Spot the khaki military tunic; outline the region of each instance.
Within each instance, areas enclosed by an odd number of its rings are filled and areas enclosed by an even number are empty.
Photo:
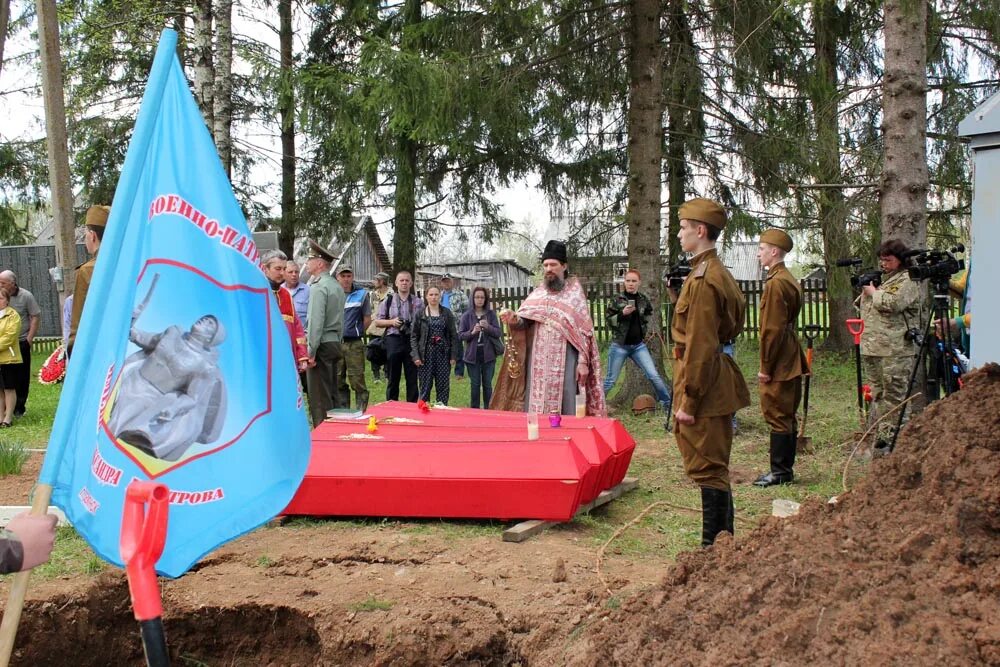
[[[75,279],[74,296],[71,317],[70,331],[68,337],[67,346],[69,351],[71,352],[75,343],[75,338],[78,331],[80,320],[91,283],[96,262],[96,254],[95,257],[89,260],[77,268]]]
[[[900,270],[890,275],[872,297],[862,295],[860,309],[865,328],[861,341],[861,347],[865,381],[871,387],[872,401],[869,413],[869,424],[877,422],[876,439],[888,442],[894,435],[898,412],[884,419],[877,421],[905,399],[909,383],[909,378],[917,350],[913,343],[906,340],[905,333],[908,328],[922,329],[926,323],[923,319],[924,288],[922,284],[910,280],[906,270]]]
[[[695,424],[688,426],[675,420],[674,432],[684,463],[686,473],[697,485],[730,491],[729,462],[733,434],[730,415],[750,403],[748,387],[736,363],[722,352],[722,342],[736,337],[742,331],[745,315],[745,300],[735,281],[719,259],[714,247],[691,259],[692,270],[685,281],[677,302],[671,326],[671,333],[674,344],[674,406],[695,417]]]
[[[762,413],[772,432],[779,433],[795,433],[795,416],[801,397],[801,377],[808,373],[808,365],[796,334],[796,325],[802,302],[802,288],[782,262],[770,268],[765,282],[761,304],[760,329],[760,372],[771,376],[771,382],[758,384]]]

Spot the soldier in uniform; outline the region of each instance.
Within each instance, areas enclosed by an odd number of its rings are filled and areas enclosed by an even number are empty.
[[[110,206],[95,205],[90,207],[86,213],[84,243],[92,258],[78,267],[76,273],[69,333],[67,341],[67,353],[71,354],[73,349],[81,317],[92,279],[97,257],[110,211]]]
[[[785,266],[784,257],[794,246],[788,234],[778,229],[769,229],[760,236],[758,259],[762,267],[768,270],[761,302],[760,327],[760,369],[758,373],[760,402],[763,415],[770,429],[770,471],[762,475],[754,482],[754,486],[763,487],[792,482],[796,450],[797,429],[795,417],[801,398],[802,376],[808,373],[808,366],[796,334],[796,325],[802,302],[802,288]]]
[[[900,240],[886,240],[879,248],[880,265],[884,273],[882,286],[865,285],[860,298],[860,312],[865,325],[861,340],[862,361],[865,375],[872,391],[873,399],[870,414],[871,424],[906,399],[909,377],[917,350],[913,342],[907,340],[906,333],[909,328],[922,326],[921,315],[924,294],[920,284],[911,280],[904,265],[905,246]],[[886,453],[895,433],[896,414],[880,422],[876,431],[875,453]]]
[[[735,411],[750,404],[748,388],[738,367],[731,358],[723,353],[723,342],[734,338],[742,331],[745,314],[745,300],[735,281],[718,256],[714,245],[727,221],[726,212],[717,202],[698,197],[680,206],[680,228],[678,236],[682,250],[692,254],[690,262],[692,269],[681,290],[672,321],[674,388],[673,394],[674,432],[687,475],[701,488],[703,519],[702,546],[710,546],[720,531],[734,532],[734,511],[729,472],[729,462],[733,436],[732,417]]]

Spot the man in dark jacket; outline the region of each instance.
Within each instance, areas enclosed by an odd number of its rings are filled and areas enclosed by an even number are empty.
[[[645,342],[648,332],[649,321],[653,308],[648,298],[638,290],[641,279],[639,272],[634,269],[629,269],[624,276],[625,291],[613,297],[606,310],[606,319],[614,334],[608,355],[608,372],[604,381],[604,391],[606,396],[616,382],[627,359],[631,359],[643,372],[653,385],[657,397],[666,415],[665,428],[669,428],[669,417],[672,399],[670,390],[659,374]]]

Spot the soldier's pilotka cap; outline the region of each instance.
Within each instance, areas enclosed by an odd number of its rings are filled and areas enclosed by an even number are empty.
[[[760,242],[769,244],[777,247],[787,253],[792,250],[793,244],[791,237],[784,231],[777,229],[768,229],[761,234],[760,238]]]
[[[85,225],[103,228],[105,227],[110,214],[110,207],[103,205],[94,205],[89,208],[86,214]]]
[[[727,217],[725,211],[721,205],[715,201],[703,198],[696,198],[686,202],[680,206],[679,213],[679,218],[700,222],[718,229],[723,229],[727,222]]]
[[[310,239],[309,244],[310,249],[308,257],[311,258],[320,258],[332,263],[337,258],[320,245],[314,241]]]

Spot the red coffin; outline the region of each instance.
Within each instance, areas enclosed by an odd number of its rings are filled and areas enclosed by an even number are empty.
[[[436,426],[460,426],[464,427],[504,425],[510,425],[526,429],[526,417],[525,413],[450,407],[433,407],[426,411],[422,410],[414,403],[390,401],[368,407],[368,413],[380,418],[399,417],[417,421],[422,424]],[[573,432],[580,429],[593,428],[610,447],[613,453],[611,468],[602,490],[617,485],[626,475],[635,447],[635,441],[618,420],[605,417],[576,417],[563,415],[561,419],[560,433]],[[549,427],[547,415],[540,415],[539,422],[540,430],[544,437]]]
[[[508,425],[440,426],[421,424],[379,424],[373,441],[402,441],[452,443],[475,442],[512,442],[524,447],[531,447],[533,443],[523,443],[526,433],[526,427]],[[555,428],[544,432],[543,437],[548,440],[571,439],[590,466],[581,480],[581,503],[591,502],[603,489],[610,488],[615,465],[610,447],[593,428],[581,428],[559,433]],[[314,448],[323,444],[355,439],[360,434],[368,434],[366,422],[336,422],[328,421],[313,431],[312,438]]]
[[[581,502],[582,481],[592,468],[571,439],[558,439],[458,442],[324,439],[323,432],[335,425],[326,422],[315,430],[312,456],[304,480],[284,515],[422,517],[570,520]]]

